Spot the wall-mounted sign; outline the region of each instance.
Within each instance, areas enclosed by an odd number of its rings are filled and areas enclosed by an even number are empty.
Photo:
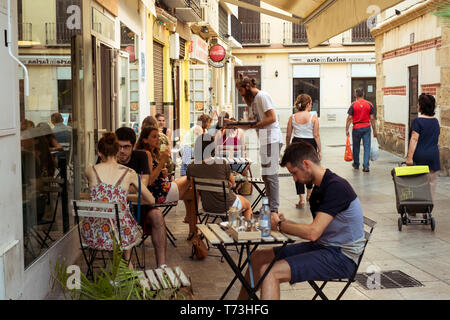
[[[375,63],[375,53],[337,53],[335,54],[312,54],[314,55],[293,54],[289,55],[289,59],[291,64],[312,64],[335,63]]]
[[[226,52],[225,48],[219,44],[216,44],[212,46],[209,51],[209,57],[212,61],[216,62],[220,62],[225,58]]]
[[[71,65],[71,56],[19,56],[19,60],[26,65]]]
[[[208,60],[208,46],[206,42],[197,35],[193,34],[191,42],[192,42],[192,52],[190,52],[190,58],[198,61],[202,63],[207,64]]]

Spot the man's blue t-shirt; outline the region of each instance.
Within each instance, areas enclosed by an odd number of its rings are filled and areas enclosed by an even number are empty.
[[[323,245],[330,246],[336,246],[341,248],[342,253],[357,263],[359,255],[361,254],[365,243],[364,236],[363,214],[361,204],[356,194],[350,184],[344,179],[327,169],[320,185],[321,186],[315,186],[310,198],[310,208],[314,218],[318,212],[323,212],[332,216],[333,219],[316,242]]]

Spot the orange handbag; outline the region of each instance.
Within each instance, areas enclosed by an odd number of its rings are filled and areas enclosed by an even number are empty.
[[[353,156],[350,141],[349,136],[347,136],[346,142],[346,146],[345,151],[344,160],[348,162],[353,160]]]

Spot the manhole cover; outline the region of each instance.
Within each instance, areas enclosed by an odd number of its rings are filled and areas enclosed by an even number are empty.
[[[399,270],[393,270],[391,271],[384,271],[378,274],[376,273],[358,273],[355,277],[356,281],[367,289],[390,289],[397,288],[420,287],[424,285],[417,280]]]

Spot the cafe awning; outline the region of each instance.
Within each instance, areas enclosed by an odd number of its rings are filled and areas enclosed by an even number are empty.
[[[347,30],[365,21],[370,17],[388,8],[394,6],[403,0],[264,0],[264,2],[289,13],[298,18],[298,22],[305,24],[309,48],[314,47]],[[226,2],[274,16],[283,19],[281,13],[251,5],[242,1],[234,0],[221,0]],[[295,22],[290,16],[285,19]]]

